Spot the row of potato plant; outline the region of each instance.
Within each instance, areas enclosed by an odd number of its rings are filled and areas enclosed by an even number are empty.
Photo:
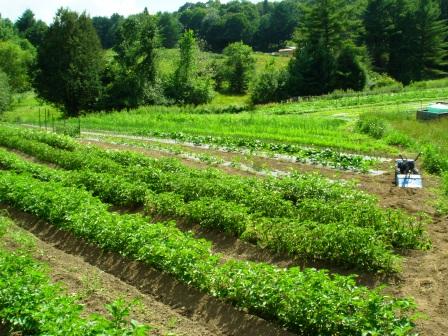
[[[262,212],[265,216],[278,217],[288,217],[292,214],[304,220],[310,219],[325,223],[332,221],[343,221],[347,224],[373,227],[379,232],[388,237],[394,247],[401,248],[427,247],[427,240],[423,238],[424,234],[424,223],[397,210],[383,210],[378,207],[378,201],[373,197],[357,190],[352,184],[334,182],[316,175],[308,174],[297,174],[291,177],[279,179],[252,179],[226,175],[216,170],[209,170],[203,171],[186,167],[175,160],[154,160],[137,153],[96,150],[97,155],[114,161],[130,169],[128,175],[133,176],[140,176],[142,181],[150,183],[154,191],[161,192],[178,191],[182,194],[194,199],[195,195],[212,197],[216,196],[243,204],[251,208],[251,212]],[[95,150],[91,149],[86,152],[90,154]]]
[[[353,277],[329,275],[324,271],[309,269],[302,271],[295,267],[288,269],[279,268],[268,264],[234,260],[222,261],[219,255],[210,253],[210,244],[181,232],[172,224],[149,224],[148,219],[138,215],[121,215],[109,212],[107,206],[85,190],[64,186],[57,182],[45,182],[34,179],[28,175],[3,172],[0,178],[0,202],[5,203],[34,215],[106,249],[118,252],[127,257],[139,260],[171,274],[181,280],[213,295],[227,300],[265,318],[271,318],[300,335],[333,335],[337,334],[350,335],[385,334],[410,335],[415,324],[410,316],[415,307],[413,301],[385,296],[377,290],[370,290],[361,286],[357,286]]]
[[[146,209],[150,214],[185,219],[191,224],[198,224],[205,228],[224,231],[278,252],[286,252],[301,259],[327,261],[347,267],[356,267],[373,271],[383,270],[387,271],[396,270],[399,257],[394,256],[388,247],[377,235],[373,228],[366,228],[334,223],[322,225],[312,221],[302,221],[283,218],[259,218],[249,212],[246,206],[217,198],[205,197],[186,203],[180,195],[171,193],[153,193],[144,184],[126,181],[121,176],[105,173],[96,173],[89,170],[67,171],[57,170],[26,161],[16,154],[0,149],[0,168],[22,172],[31,173],[34,177],[44,181],[57,181],[67,186],[76,186],[86,188],[103,201],[117,205],[138,205],[145,199]]]
[[[99,314],[87,315],[84,311],[83,306],[77,302],[77,297],[68,295],[63,292],[60,285],[52,283],[45,267],[34,259],[27,247],[19,247],[13,251],[0,248],[0,322],[8,334],[33,335],[65,335],[69,336],[90,335],[126,335],[141,336],[146,335],[150,327],[133,322],[129,325],[126,320],[128,314],[127,304],[120,299],[105,306],[111,315],[109,319]],[[4,236],[8,230],[13,224],[10,219],[0,215],[0,238]]]
[[[113,171],[115,178],[99,178],[98,174],[91,172],[78,174],[78,179],[90,181],[90,188],[94,187],[94,182],[104,187],[122,184],[121,188],[109,187],[110,195],[116,195],[115,202],[121,197],[116,191],[125,190],[138,192],[123,192],[123,199],[132,203],[132,196],[139,202],[144,198],[144,189],[148,188],[157,193],[173,192],[183,196],[186,203],[204,198],[217,198],[228,202],[232,209],[234,203],[244,205],[253,218],[258,219],[265,217],[272,218],[266,222],[290,223],[289,230],[299,221],[313,221],[325,224],[338,224],[358,226],[364,228],[374,228],[377,236],[387,244],[397,247],[413,248],[427,246],[422,223],[400,212],[389,210],[383,210],[378,207],[374,198],[353,189],[353,186],[337,183],[312,175],[298,175],[290,178],[261,180],[257,179],[245,179],[221,174],[214,170],[201,171],[189,169],[173,160],[155,160],[131,153],[111,152],[84,148],[72,153],[50,148],[34,142],[30,143],[19,137],[9,136],[7,142],[14,148],[19,148],[44,160],[59,164],[68,169],[79,169],[85,167],[101,171]],[[354,257],[347,264],[355,264],[360,262]],[[279,241],[275,248],[280,249],[284,242]],[[294,241],[285,245],[294,246],[298,243]],[[391,264],[386,262],[382,268],[388,268]],[[282,223],[282,230],[289,229]],[[128,187],[124,187],[127,175]],[[367,240],[368,231],[363,235]],[[144,182],[136,185],[135,181]],[[363,255],[364,250],[357,253]],[[258,229],[264,227],[258,224]],[[271,235],[276,232],[271,229]],[[265,245],[273,247],[271,243]]]
[[[316,221],[312,221],[306,218],[302,220],[282,217],[268,218],[249,213],[248,207],[217,197],[201,197],[186,203],[180,200],[179,194],[173,196],[176,202],[166,197],[164,193],[157,194],[153,193],[148,197],[148,186],[141,183],[131,182],[116,174],[96,173],[89,170],[80,170],[61,176],[62,172],[53,175],[41,167],[42,172],[39,177],[45,180],[50,176],[63,180],[65,184],[83,186],[89,189],[105,201],[118,205],[137,205],[147,196],[147,207],[151,213],[186,218],[191,222],[196,222],[203,226],[229,232],[242,238],[280,252],[286,252],[294,256],[309,259],[323,260],[349,267],[356,267],[373,271],[383,270],[388,271],[395,270],[398,264],[390,249],[386,239],[371,227],[358,227],[329,221],[324,225],[318,225]],[[2,165],[7,168],[35,173],[39,168],[23,161],[17,163],[18,158],[11,159],[12,154],[2,153]],[[318,238],[320,244],[315,244]]]

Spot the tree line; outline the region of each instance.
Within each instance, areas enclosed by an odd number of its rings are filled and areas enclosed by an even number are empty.
[[[35,18],[29,9],[14,23],[0,17],[0,86],[2,92],[23,92],[33,86],[40,97],[62,107],[67,115],[77,115],[82,111],[123,109],[148,104],[198,104],[210,102],[216,90],[242,94],[250,91],[253,103],[277,101],[291,97],[326,94],[335,90],[363,90],[375,76],[376,83],[397,81],[407,84],[413,81],[435,78],[446,75],[448,68],[448,0],[285,0],[277,2],[264,1],[256,4],[248,1],[232,1],[223,5],[217,0],[212,0],[205,3],[186,3],[176,12],[150,15],[146,9],[142,13],[125,17],[115,14],[110,17],[92,17],[61,8],[50,26]],[[287,45],[294,45],[297,49],[285,70],[272,63],[267,64],[263,72],[254,76],[254,51],[272,51]],[[160,73],[157,59],[163,48],[178,48],[179,56],[175,71],[168,76]],[[202,60],[200,49],[223,53],[222,59]],[[11,99],[0,94],[0,109]]]

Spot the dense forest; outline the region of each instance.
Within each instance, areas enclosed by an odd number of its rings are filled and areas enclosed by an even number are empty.
[[[325,94],[337,90],[363,90],[369,82],[371,87],[422,80],[445,76],[448,65],[448,0],[286,0],[273,2],[265,0],[256,4],[248,1],[232,1],[222,5],[219,0],[211,0],[205,3],[186,3],[176,12],[150,15],[146,9],[142,13],[125,17],[115,14],[110,17],[92,17],[61,8],[49,26],[36,18],[31,10],[26,10],[16,22],[0,18],[0,111],[7,107],[13,93],[34,89],[40,97],[62,108],[67,116],[71,116],[88,111],[130,108],[146,104],[201,104],[211,100],[215,91],[239,94],[250,93],[253,104],[287,99],[293,97]],[[297,48],[286,69],[280,68],[274,63],[267,64],[264,71],[254,75],[254,52],[272,52],[287,46]],[[178,48],[179,56],[175,71],[168,76],[160,75],[158,57],[164,48]],[[200,50],[223,54],[219,59],[202,60]]]

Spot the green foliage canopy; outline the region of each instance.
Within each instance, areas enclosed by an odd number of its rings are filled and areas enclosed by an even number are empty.
[[[8,76],[11,89],[17,92],[23,92],[28,90],[31,88],[30,79],[30,69],[34,62],[35,58],[35,50],[26,40],[18,41],[20,45],[13,40],[9,40],[7,41],[0,41],[0,70],[7,74]],[[24,46],[24,48],[20,46]]]
[[[224,49],[224,54],[227,57],[225,63],[226,67],[225,71],[229,86],[231,92],[241,94],[247,92],[255,67],[255,60],[252,48],[242,42],[234,42]]]

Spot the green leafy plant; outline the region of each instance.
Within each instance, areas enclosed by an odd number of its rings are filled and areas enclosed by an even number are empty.
[[[54,163],[71,171],[53,170],[26,162],[7,152],[0,152],[0,164],[7,169],[30,173],[44,181],[57,181],[65,185],[85,188],[105,201],[116,205],[141,206],[146,201],[146,207],[150,214],[168,216],[178,219],[185,219],[189,223],[227,232],[272,249],[308,259],[317,259],[372,270],[394,271],[397,259],[392,254],[392,248],[426,248],[428,244],[424,228],[425,222],[394,210],[384,210],[379,207],[376,199],[356,190],[353,186],[326,180],[315,175],[296,175],[280,179],[252,179],[226,175],[214,170],[202,171],[188,168],[173,160],[156,160],[132,153],[109,151],[80,147],[73,151],[65,151],[6,132],[0,131],[0,143],[26,152],[46,161]],[[312,244],[306,249],[297,247],[311,243],[318,231],[327,245]],[[338,227],[348,228],[335,235],[334,230]],[[285,234],[300,229],[303,234]],[[343,232],[356,232],[359,236],[352,236]],[[369,235],[374,243],[376,247],[369,242]],[[318,227],[311,223],[320,223]],[[345,246],[345,250],[338,247]]]
[[[356,286],[355,280],[351,277],[335,275],[330,277],[326,272],[310,269],[303,271],[296,267],[285,269],[266,264],[231,260],[220,263],[219,256],[211,253],[209,243],[180,232],[173,224],[167,223],[148,224],[146,219],[137,215],[119,215],[108,211],[107,206],[83,190],[63,186],[59,183],[38,181],[29,176],[5,172],[0,177],[0,201],[33,214],[59,227],[98,245],[104,249],[116,251],[125,256],[143,261],[211,294],[225,299],[263,317],[277,320],[282,325],[300,334],[311,334],[332,335],[336,334],[355,335],[368,334],[374,332],[388,334],[394,331],[404,335],[412,333],[413,321],[409,316],[415,306],[412,301],[405,299],[395,299],[383,295],[378,291]],[[112,326],[119,326],[127,310],[120,303],[110,309],[113,313]],[[35,307],[28,309],[21,304],[19,313],[35,311]],[[25,288],[21,282],[15,280],[16,288]],[[28,321],[26,327],[32,328],[34,324]],[[1,267],[1,273],[9,268]]]
[[[115,301],[107,306],[111,316],[111,320],[99,314],[89,315],[84,312],[83,306],[77,303],[77,297],[64,294],[59,283],[52,283],[45,267],[33,259],[27,249],[20,248],[13,252],[0,249],[0,319],[2,323],[10,333],[18,333],[30,335],[44,334],[49,335],[116,335],[143,336],[151,328],[135,321],[127,322],[130,305],[122,300]],[[5,228],[11,225],[10,220],[0,214],[0,227]],[[6,234],[4,228],[1,233]]]
[[[386,133],[388,128],[385,120],[380,117],[373,114],[364,114],[359,117],[357,122],[356,127],[360,132],[367,134],[376,139],[381,139]]]

